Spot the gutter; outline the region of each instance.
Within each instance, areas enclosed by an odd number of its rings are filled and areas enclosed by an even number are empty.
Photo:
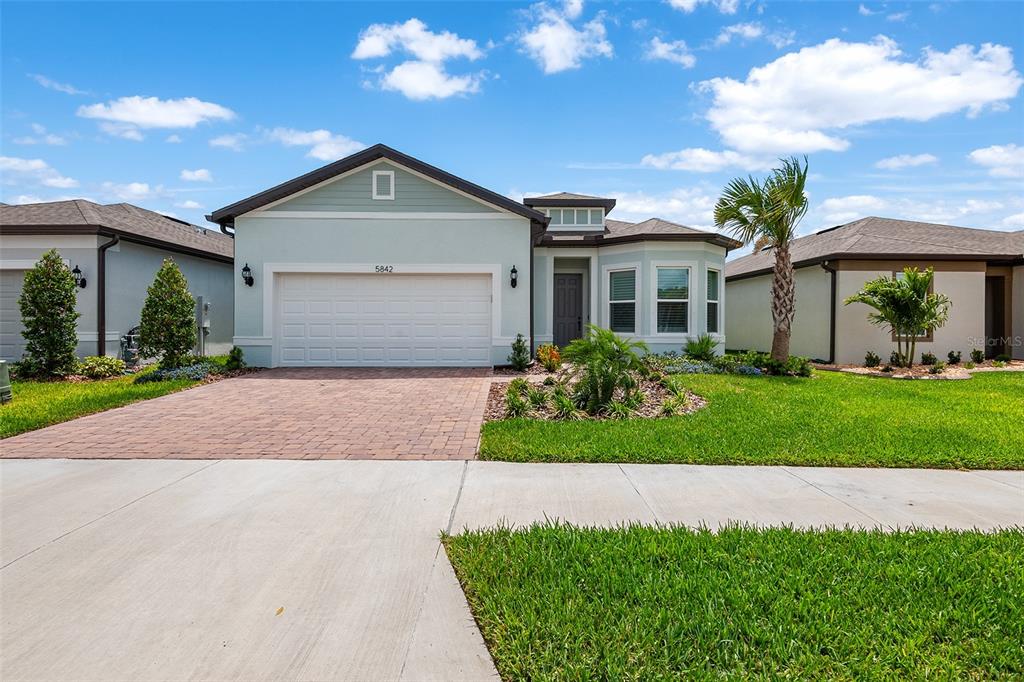
[[[105,333],[106,335],[105,297],[106,251],[120,242],[120,235],[112,234],[111,240],[99,247],[97,256],[97,327],[98,331],[97,348],[97,355],[101,357],[105,356],[106,348]]]
[[[831,261],[826,260],[820,263],[821,267],[830,274],[830,302],[829,325],[829,356],[827,360],[828,364],[833,364],[835,360],[836,334],[836,313],[837,309],[836,305],[837,289],[837,269]]]

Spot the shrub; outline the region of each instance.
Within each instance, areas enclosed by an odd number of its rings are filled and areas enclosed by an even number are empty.
[[[992,365],[994,367],[1001,368],[1006,366],[1007,362],[1002,360],[996,359],[994,359]]]
[[[90,356],[84,358],[77,364],[76,373],[87,377],[91,379],[103,379],[121,375],[125,373],[126,369],[126,365],[124,361],[116,357],[98,356]]]
[[[864,365],[866,367],[875,367],[879,366],[881,362],[881,358],[877,354],[872,351],[868,351],[865,356]]]
[[[961,360],[961,351],[949,351],[947,355],[948,360],[948,364],[953,365],[960,364]]]
[[[702,334],[696,338],[685,343],[684,354],[688,359],[710,362],[714,360],[716,356],[715,350],[717,346],[717,342],[708,334]]]
[[[889,365],[898,366],[902,366],[902,359],[897,351],[895,350],[891,352],[889,360]]]
[[[76,363],[77,333],[76,326],[80,314],[76,310],[76,286],[74,277],[55,249],[45,252],[34,266],[25,273],[23,287],[18,301],[23,327],[22,335],[26,341],[24,362],[19,365],[17,373],[21,376],[63,376],[74,371]]]
[[[738,356],[737,360],[741,364],[761,368],[767,367],[767,363],[771,358],[770,354],[756,351],[746,351]]]
[[[663,401],[661,408],[661,412],[663,416],[673,416],[684,412],[689,405],[689,397],[684,394],[677,394]]]
[[[529,403],[523,397],[519,391],[513,389],[511,382],[506,393],[505,405],[506,407],[506,415],[510,418],[517,418],[526,416],[529,409]]]
[[[1006,363],[1011,361],[1011,356],[1007,354],[999,354],[993,359],[996,361]]]
[[[881,371],[885,373],[891,373],[894,371],[892,366],[888,364],[883,367],[882,367]]]
[[[610,418],[617,419],[627,419],[633,415],[633,410],[621,400],[611,400],[605,409],[606,413]]]
[[[557,346],[550,344],[541,344],[537,349],[536,355],[538,360],[547,372],[557,372],[561,365],[561,354]]]
[[[642,391],[638,390],[633,390],[624,395],[622,401],[630,410],[635,411],[641,407],[645,401],[645,397]]]
[[[764,372],[760,369],[749,365],[739,365],[734,368],[733,373],[738,375],[755,376],[762,376]]]
[[[246,367],[243,350],[237,346],[233,346],[229,352],[227,359],[224,365],[224,369],[230,371],[238,370]]]
[[[638,351],[648,351],[646,344],[618,337],[613,331],[588,324],[586,337],[571,341],[563,351],[563,356],[573,364],[572,373],[576,377],[575,396],[576,403],[592,415],[604,410],[613,399],[616,391],[628,391],[637,385],[636,376],[645,372],[646,368]]]
[[[552,405],[555,418],[562,420],[577,420],[583,418],[572,399],[560,385],[552,394]]]
[[[542,388],[531,386],[527,386],[526,395],[527,399],[532,407],[539,410],[545,407],[548,402],[548,395]]]
[[[967,361],[967,362],[963,364],[964,368],[970,370],[970,369],[974,369],[977,365],[972,361]]]
[[[786,362],[780,362],[770,359],[765,369],[768,374],[783,376],[810,377],[812,373],[812,369],[809,358],[796,356],[790,356]]]
[[[172,259],[164,259],[148,292],[141,314],[140,335],[140,353],[144,356],[158,358],[162,369],[184,366],[196,342],[195,302],[188,290],[187,281]]]
[[[928,352],[923,352],[921,355],[921,364],[926,365],[934,365],[937,360],[936,356],[932,353]]]
[[[197,381],[205,379],[210,373],[210,363],[198,363],[179,367],[158,369],[154,371],[137,375],[132,383],[139,384],[169,380],[186,379]]]
[[[946,365],[946,363],[942,361],[936,361],[929,366],[929,374],[938,374],[942,373]]]
[[[713,367],[725,373],[733,373],[740,364],[736,357],[732,355],[715,356],[711,362]]]
[[[670,374],[720,374],[724,372],[711,363],[700,361],[693,361],[685,360],[671,365],[665,370]]]
[[[973,349],[970,354],[972,362],[979,364],[984,362],[984,354],[983,350],[979,349]]]
[[[517,377],[509,382],[508,390],[516,393],[524,398],[529,388],[529,383],[525,378]]]
[[[542,383],[546,386],[553,386],[559,383],[553,376],[548,376],[544,378]]]
[[[511,345],[511,352],[507,359],[512,367],[518,371],[523,371],[530,365],[530,359],[529,348],[525,338],[520,332]]]

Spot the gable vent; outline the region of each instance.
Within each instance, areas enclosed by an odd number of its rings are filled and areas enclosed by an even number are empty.
[[[394,200],[395,196],[394,177],[394,171],[373,171],[372,178],[372,199],[377,200]]]

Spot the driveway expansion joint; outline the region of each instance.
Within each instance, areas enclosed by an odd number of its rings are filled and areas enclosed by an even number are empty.
[[[818,491],[831,498],[843,504],[858,513],[869,519],[879,527],[887,527],[891,529],[893,528],[842,498],[833,494],[793,472],[789,467],[785,466],[779,467],[785,472]]]

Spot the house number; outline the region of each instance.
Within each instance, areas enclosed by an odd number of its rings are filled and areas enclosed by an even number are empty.
[[[375,272],[380,273],[389,273],[393,272],[393,265],[375,265]]]

